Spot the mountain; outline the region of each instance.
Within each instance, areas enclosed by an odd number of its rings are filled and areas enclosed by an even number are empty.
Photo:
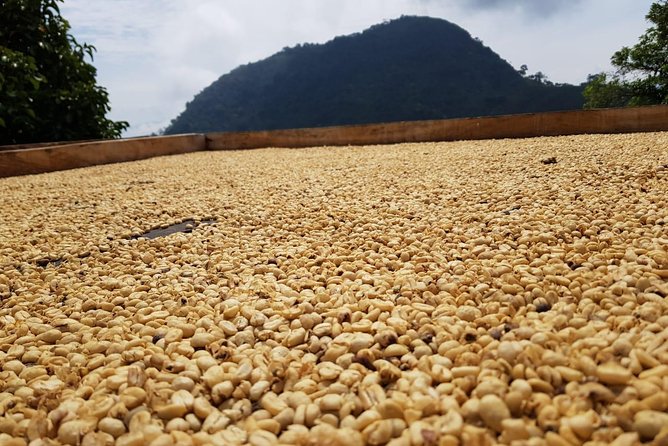
[[[463,29],[445,20],[426,17],[404,17],[374,26],[360,33],[336,38],[324,44],[306,44],[286,49],[262,61],[241,66],[221,77],[197,95],[166,130],[166,134],[197,132],[261,130],[478,116],[573,109],[583,108],[582,86],[556,85],[520,75],[510,64]]]

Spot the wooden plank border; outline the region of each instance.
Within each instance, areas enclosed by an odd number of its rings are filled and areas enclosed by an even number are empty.
[[[51,146],[69,145],[82,143],[89,142],[97,142],[100,140],[78,140],[74,141],[66,141],[39,143],[20,144],[12,145],[8,145],[0,146],[0,151],[18,150],[22,150],[36,148],[43,148]]]
[[[286,130],[195,134],[62,144],[62,145],[45,144],[39,147],[20,149],[0,150],[0,177],[34,174],[103,164],[138,160],[152,157],[208,150],[234,150],[270,147],[298,148],[316,146],[335,146],[464,140],[491,139],[602,133],[620,133],[668,131],[668,105],[646,107],[585,110],[457,119],[374,124]]]
[[[301,147],[382,144],[417,142],[513,138],[602,133],[623,133],[661,131],[668,131],[668,105],[646,107],[584,110],[442,120],[420,121],[286,130],[207,133],[207,150],[230,150],[274,147],[297,148]]]
[[[0,151],[0,177],[6,177],[49,172],[104,164],[138,160],[159,156],[206,150],[206,137],[201,134],[189,134],[172,136],[139,138],[90,142],[14,150]]]

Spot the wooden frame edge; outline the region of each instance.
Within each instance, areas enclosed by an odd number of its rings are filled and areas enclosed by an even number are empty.
[[[298,148],[316,146],[371,145],[416,142],[538,137],[595,133],[622,133],[668,131],[668,105],[643,107],[582,110],[440,120],[418,121],[297,129],[262,131],[190,134],[57,144],[49,143],[41,146],[21,149],[0,150],[0,178],[49,172],[104,164],[139,160],[153,157],[208,150],[237,150],[270,147]]]

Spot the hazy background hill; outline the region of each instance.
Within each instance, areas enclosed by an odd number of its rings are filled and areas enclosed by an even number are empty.
[[[361,33],[336,38],[324,44],[308,44],[286,49],[264,60],[242,66],[221,77],[197,95],[164,132],[168,134],[196,132],[257,130],[448,118],[557,110],[578,109],[583,105],[582,86],[557,85],[523,76],[498,55],[463,29],[445,20],[423,17],[403,17],[370,28]]]

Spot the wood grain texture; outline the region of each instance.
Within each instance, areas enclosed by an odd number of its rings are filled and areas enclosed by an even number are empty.
[[[463,140],[492,139],[603,133],[625,133],[659,131],[668,131],[668,106],[654,106],[650,107],[567,111],[475,118],[406,122],[287,130],[213,133],[207,134],[207,149],[212,150],[230,150],[266,147],[279,147],[296,148],[300,147],[354,145]]]
[[[157,156],[170,155],[205,150],[206,146],[205,135],[194,134],[163,137],[155,137],[91,142],[17,150],[0,151],[0,177],[4,177],[42,173],[119,162],[139,160]]]

